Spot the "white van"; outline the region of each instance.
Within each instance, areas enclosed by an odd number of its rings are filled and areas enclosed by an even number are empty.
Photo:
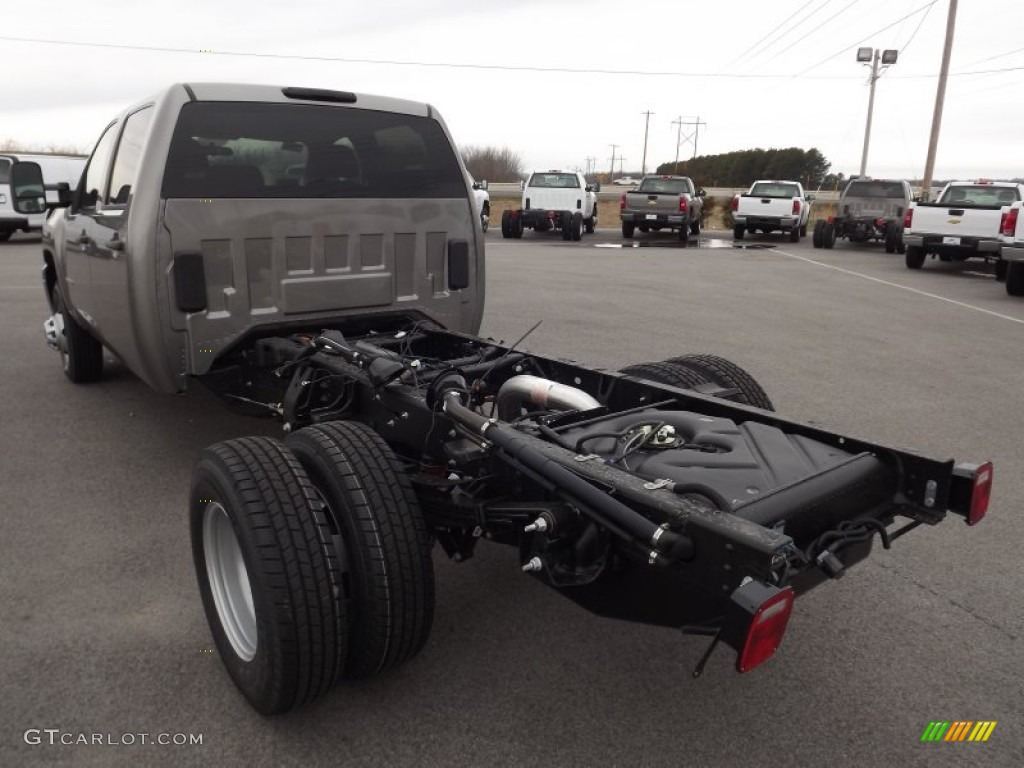
[[[16,194],[21,197],[40,197],[38,189],[13,190],[11,185],[10,168],[17,162],[30,161],[38,164],[42,172],[44,185],[45,203],[57,203],[59,199],[59,185],[66,184],[68,189],[77,188],[87,158],[82,156],[33,153],[18,153],[0,152],[0,242],[7,241],[15,231],[40,231],[47,214],[46,204],[38,205],[38,211],[19,213],[15,211],[14,200]]]

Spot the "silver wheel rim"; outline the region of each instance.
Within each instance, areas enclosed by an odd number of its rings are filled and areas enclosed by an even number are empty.
[[[59,292],[56,296],[56,310],[53,316],[56,334],[57,348],[61,361],[62,367],[65,372],[69,370],[69,360],[66,330],[64,319],[64,307]]]
[[[230,518],[222,505],[212,501],[205,507],[203,522],[203,540],[208,580],[220,623],[235,653],[244,661],[251,661],[255,656],[257,648],[257,632],[255,612],[250,582],[239,542]]]

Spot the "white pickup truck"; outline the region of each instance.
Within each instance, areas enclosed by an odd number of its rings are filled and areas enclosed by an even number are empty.
[[[798,242],[806,233],[811,204],[815,195],[806,195],[800,182],[785,180],[757,180],[747,193],[735,196],[732,201],[732,209],[734,224],[734,239],[743,239],[745,233],[782,231],[789,234],[790,242]]]
[[[501,225],[502,236],[506,238],[521,238],[525,229],[532,229],[536,232],[546,232],[553,229],[560,230],[564,240],[580,241],[583,233],[593,233],[597,225],[597,194],[600,190],[599,183],[589,184],[582,172],[553,169],[533,171],[523,185],[522,208],[503,211]]]
[[[1024,296],[1024,216],[1020,215],[1024,203],[1017,201],[1008,208],[1003,210],[1001,217],[1000,232],[1002,239],[999,256],[996,266],[997,278],[1005,279],[1006,293],[1012,296]]]
[[[974,256],[998,262],[1001,244],[1000,224],[1003,208],[1024,199],[1024,185],[1010,182],[983,181],[955,181],[948,183],[934,203],[915,202],[910,204],[905,214],[903,228],[906,267],[910,269],[920,269],[929,255],[936,256],[943,261],[963,261]]]

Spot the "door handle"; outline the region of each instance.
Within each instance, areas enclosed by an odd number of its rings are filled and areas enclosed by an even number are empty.
[[[81,245],[87,245],[92,239],[84,232],[78,237],[70,241],[72,244]]]
[[[124,247],[124,241],[118,238],[114,238],[104,243],[104,247],[112,251],[123,251]]]

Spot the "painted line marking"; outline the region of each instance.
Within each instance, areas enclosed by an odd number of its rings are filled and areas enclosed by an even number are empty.
[[[935,299],[964,308],[971,309],[995,317],[1024,325],[1024,319],[1011,316],[979,307],[957,300],[935,294],[893,282],[822,262],[776,248],[775,253],[808,263],[834,270],[845,274],[862,278],[866,280],[904,290],[919,295]]]

